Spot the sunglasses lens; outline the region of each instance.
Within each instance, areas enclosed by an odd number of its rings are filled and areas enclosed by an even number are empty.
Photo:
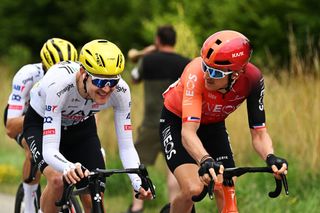
[[[209,68],[209,73],[211,78],[223,78],[224,76],[224,75],[221,71]]]
[[[110,87],[111,88],[115,87],[118,84],[119,80],[120,79],[93,79],[92,81],[92,85],[93,84],[98,87],[101,88],[105,87],[106,86]]]
[[[221,71],[208,66],[204,63],[202,63],[202,68],[204,72],[208,72],[211,78],[219,79],[224,77],[224,73]]]

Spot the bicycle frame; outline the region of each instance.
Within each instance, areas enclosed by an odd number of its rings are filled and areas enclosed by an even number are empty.
[[[235,168],[225,168],[223,175],[223,199],[224,203],[223,206],[222,213],[238,213],[237,203],[236,198],[234,183],[232,179],[234,177],[239,177],[247,173],[274,173],[270,167],[237,167]],[[285,190],[285,194],[287,195],[289,194],[287,181],[285,175],[281,175],[282,180],[275,179],[276,183],[276,188],[273,192],[269,192],[269,197],[274,198],[279,196],[281,192],[283,184]],[[197,196],[193,196],[192,199],[195,202],[199,202],[206,196],[207,192],[211,200],[213,197],[214,181],[212,180],[208,186],[209,187],[204,187],[203,191]]]

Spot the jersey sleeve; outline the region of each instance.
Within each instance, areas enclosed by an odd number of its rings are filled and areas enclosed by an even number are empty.
[[[265,87],[264,84],[264,80],[261,74],[260,74],[258,78],[253,84],[251,90],[251,91],[247,99],[247,109],[248,115],[249,127],[253,129],[261,128],[265,128],[265,116],[264,103],[263,103]]]
[[[133,143],[131,120],[130,112],[131,114],[131,98],[130,89],[128,85],[122,80],[121,80],[119,84],[116,88],[111,98],[112,103],[114,111],[114,120],[119,149],[120,158],[125,169],[126,168],[136,168],[139,166],[140,162],[138,155]],[[133,184],[140,179],[136,174],[129,174],[130,179]]]
[[[14,77],[12,83],[12,89],[8,102],[8,113],[7,118],[13,118],[21,116],[24,113],[27,102],[29,98],[29,93],[33,85],[33,72],[29,70],[32,69],[31,65],[26,65],[21,68]]]
[[[202,106],[202,93],[204,84],[202,71],[197,67],[197,61],[193,61],[192,64],[186,67],[184,72],[182,76],[183,91],[182,96],[182,122],[200,122],[201,120]]]
[[[45,109],[43,125],[43,157],[46,162],[55,169],[61,172],[70,167],[73,163],[68,161],[59,151],[60,142],[61,134],[61,108],[64,104],[67,93],[58,96],[57,93],[61,87],[58,87],[57,83],[51,83],[46,89],[46,94]]]

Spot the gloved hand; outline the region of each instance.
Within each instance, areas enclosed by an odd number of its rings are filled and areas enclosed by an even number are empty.
[[[271,167],[273,165],[275,165],[278,169],[282,169],[281,168],[283,165],[285,163],[288,169],[288,163],[285,159],[278,157],[273,154],[269,154],[266,159],[266,161],[267,165]]]
[[[218,174],[222,174],[223,172],[223,167],[221,162],[217,162],[212,159],[214,158],[209,157],[207,158],[201,162],[200,163],[200,167],[198,171],[200,178],[200,179],[207,185],[212,177],[216,183],[217,179],[216,175]],[[208,170],[212,169],[214,170],[214,174]],[[206,177],[206,173],[207,175],[211,178]]]
[[[288,162],[284,159],[276,156],[273,154],[269,154],[266,159],[266,162],[269,167],[271,167],[274,173],[274,174],[277,179],[281,179],[281,175],[286,175],[287,173],[288,166]]]

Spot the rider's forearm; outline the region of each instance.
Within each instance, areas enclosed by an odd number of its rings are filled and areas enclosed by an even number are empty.
[[[44,143],[43,146],[43,153],[42,151],[43,158],[47,164],[54,168],[56,170],[60,172],[62,172],[66,169],[71,167],[75,164],[66,159],[59,151],[59,145],[58,148],[55,144],[51,143]]]
[[[181,138],[182,136],[182,143],[184,147],[186,150],[197,163],[199,163],[204,156],[209,154],[208,153],[203,146],[197,134],[189,131],[184,131],[182,128]]]
[[[8,119],[6,125],[6,131],[7,135],[11,138],[15,138],[18,134],[22,132],[23,128],[23,124],[24,116],[18,116],[20,117],[12,118]]]
[[[252,142],[253,146],[256,151],[260,156],[263,160],[266,160],[267,155],[273,153],[274,153],[273,147],[272,145],[272,141],[268,133],[267,132],[266,128],[262,129],[256,130],[255,129],[251,129]]]
[[[140,164],[140,161],[136,150],[133,145],[133,142],[127,141],[125,147],[121,146],[120,146],[119,150],[120,158],[122,162],[124,168],[138,168]],[[129,177],[131,181],[133,188],[137,191],[138,191],[141,185],[141,181],[137,174],[128,174]],[[131,146],[127,144],[132,144],[132,146]]]
[[[124,168],[138,168],[140,164],[140,162],[138,154],[135,148],[133,143],[132,130],[130,116],[130,110],[125,110],[123,111],[119,110],[115,110],[114,115],[115,117],[114,122],[115,120],[115,125],[118,142],[119,152],[120,158]],[[136,191],[140,188],[141,182],[140,178],[135,174],[128,174],[133,186]]]

